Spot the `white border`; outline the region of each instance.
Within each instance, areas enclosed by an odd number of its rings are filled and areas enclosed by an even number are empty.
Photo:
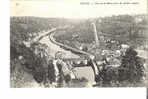
[[[44,98],[53,99],[79,99],[77,98],[82,99],[146,99],[146,88],[78,88],[71,88],[67,89],[63,88],[59,89],[55,89],[51,88],[52,89],[47,88],[41,89],[43,88],[31,88],[33,89],[28,88],[24,89],[24,88],[17,89],[9,88],[9,53],[10,45],[9,41],[10,37],[9,30],[10,32],[9,24],[9,1],[7,0],[3,0],[2,2],[1,0],[0,13],[1,11],[0,24],[0,32],[1,36],[0,41],[1,48],[0,49],[0,99],[41,99],[46,99]]]

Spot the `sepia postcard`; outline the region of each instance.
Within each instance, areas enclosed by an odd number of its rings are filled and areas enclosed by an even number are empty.
[[[148,17],[147,8],[147,0],[10,0],[10,87],[13,88],[84,88],[117,87],[147,87],[147,77],[148,73],[147,68],[147,53],[148,49],[147,40]]]

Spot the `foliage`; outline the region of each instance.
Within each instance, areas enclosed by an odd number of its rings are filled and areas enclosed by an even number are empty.
[[[46,73],[46,69],[44,68],[50,68],[50,71],[48,71],[48,77],[51,82],[55,81],[54,69],[52,65],[51,67],[48,62],[51,58],[47,50],[47,46],[43,44],[35,44],[28,48],[21,43],[24,41],[28,41],[35,37],[39,35],[42,31],[50,29],[53,27],[63,26],[64,25],[68,25],[72,27],[68,29],[66,29],[62,32],[57,32],[55,36],[56,40],[63,43],[65,42],[68,46],[69,45],[73,47],[76,47],[76,41],[78,45],[85,44],[93,44],[94,40],[93,31],[93,27],[91,26],[92,20],[90,19],[76,21],[76,20],[61,19],[53,18],[47,18],[27,17],[11,17],[10,28],[10,37],[11,49],[10,47],[11,55],[11,67],[12,71],[15,67],[14,64],[12,64],[20,55],[23,56],[26,62],[23,65],[29,69],[31,69],[35,79],[37,82],[41,82],[45,79]],[[109,38],[118,39],[119,41],[126,42],[130,44],[135,45],[139,44],[139,46],[143,44],[145,41],[145,37],[137,37],[138,30],[144,30],[144,34],[146,28],[141,26],[142,25],[147,25],[147,23],[144,19],[143,21],[139,23],[135,23],[134,16],[122,15],[124,16],[118,16],[106,17],[101,19],[102,21],[101,23],[99,22],[100,18],[96,19],[97,32],[98,31],[103,32],[107,38]],[[118,68],[109,67],[105,68],[101,71],[99,76],[101,76],[103,83],[108,83],[119,81],[137,82],[141,80],[144,75],[144,70],[143,63],[141,58],[137,56],[137,52],[130,48],[126,52],[125,56],[122,57],[122,62],[120,67]]]
[[[135,84],[142,81],[142,79],[145,75],[145,72],[143,64],[143,59],[138,56],[137,57],[137,52],[132,48],[128,48],[124,56],[122,57],[121,64],[119,67],[109,67],[105,64],[104,64],[102,69],[99,74],[97,78],[98,78],[97,81],[100,82],[100,81],[103,82],[103,85],[110,84],[108,85],[113,84],[114,84],[118,86],[124,82],[132,83],[132,84],[136,83]]]
[[[27,47],[22,43],[25,41],[29,42],[29,41],[40,34],[38,33],[44,30],[50,29],[50,25],[47,19],[42,18],[28,17],[11,17],[10,28],[10,39],[11,45],[10,49],[11,53],[11,62],[12,62],[19,59],[17,58],[20,56],[22,56],[25,62],[21,63],[22,65],[32,73],[34,77],[37,82],[42,82],[44,79],[46,75],[45,68],[47,68],[48,60],[51,58],[49,54],[50,49],[45,44],[35,43],[30,46],[31,47]],[[16,66],[11,65],[11,69],[15,68]],[[12,69],[11,71],[13,71]]]
[[[124,55],[122,59],[121,68],[123,70],[120,70],[119,75],[120,75],[120,79],[121,81],[126,80],[128,80],[130,82],[137,82],[141,81],[142,77],[144,77],[144,68],[143,64],[144,64],[142,60],[142,57],[141,59],[138,55],[137,57],[137,53],[134,49],[133,51],[133,48],[129,48],[129,50],[128,48],[125,54],[125,57]]]
[[[75,46],[75,42],[83,43],[88,44],[90,44],[94,42],[94,37],[93,32],[92,22],[96,22],[97,32],[98,30],[98,37],[103,36],[107,39],[113,39],[117,40],[121,42],[128,43],[128,44],[133,46],[133,45],[137,47],[136,45],[139,45],[137,46],[144,44],[145,41],[142,41],[146,39],[144,35],[146,35],[146,27],[147,21],[146,23],[146,18],[143,18],[146,15],[141,15],[143,22],[136,23],[135,19],[139,16],[121,15],[118,16],[114,16],[108,17],[98,18],[91,20],[93,19],[88,19],[76,24],[73,24],[73,27],[69,29],[59,32],[56,33],[55,37],[57,41],[63,43],[64,43],[66,39],[68,43],[65,44],[69,45],[73,47],[77,47]],[[140,31],[144,32],[142,33],[144,34],[140,34]],[[77,35],[76,37],[74,36]],[[100,21],[101,19],[101,23]]]

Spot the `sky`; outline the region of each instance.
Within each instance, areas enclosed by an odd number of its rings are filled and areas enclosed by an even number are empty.
[[[147,0],[11,0],[10,5],[10,15],[13,16],[28,16],[47,17],[52,17],[69,18],[91,18],[109,16],[113,15],[132,14],[147,14]],[[114,3],[119,3],[119,2],[123,3],[128,1],[130,3],[136,3],[134,4],[97,4],[100,3],[108,3],[106,2]],[[83,4],[86,2],[87,2],[87,4]]]

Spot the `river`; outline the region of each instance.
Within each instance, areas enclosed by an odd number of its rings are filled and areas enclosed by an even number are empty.
[[[50,41],[48,36],[47,36],[40,40],[40,43],[45,44],[51,49],[49,49],[50,51],[49,50],[50,55],[54,57],[56,52],[61,51],[64,53],[64,58],[79,58],[79,56],[75,54],[70,51],[65,50],[59,47],[58,45],[54,44]],[[74,70],[76,71],[74,72],[77,77],[78,78],[82,78],[82,77],[88,80],[90,86],[93,82],[94,84],[94,75],[93,71],[91,67],[76,67]]]

